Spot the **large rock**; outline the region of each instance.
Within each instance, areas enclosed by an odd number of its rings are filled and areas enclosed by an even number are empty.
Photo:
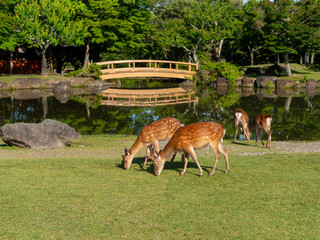
[[[0,135],[3,141],[9,145],[14,145],[19,147],[40,149],[38,148],[51,148],[62,147],[70,145],[73,139],[80,139],[82,136],[71,127],[66,124],[50,119],[46,119],[39,124],[31,123],[26,123],[6,124],[0,128]]]
[[[246,75],[258,75],[262,74],[262,68],[260,67],[248,67],[245,72]]]
[[[294,82],[293,80],[281,79],[277,79],[275,82],[276,87],[279,88],[293,88],[294,86]]]
[[[242,82],[242,86],[245,87],[251,87],[252,89],[253,85],[253,80],[249,78],[245,77],[243,77]]]
[[[72,97],[73,93],[73,89],[69,81],[65,80],[61,80],[58,84],[56,84],[53,90],[55,98],[61,102],[61,103],[65,103]]]
[[[28,89],[43,88],[43,80],[39,78],[18,78],[14,80],[11,85],[13,89]]]
[[[260,87],[265,88],[270,87],[272,86],[268,86],[268,82],[271,82],[274,87],[275,83],[276,79],[277,81],[277,77],[275,76],[262,76],[258,77],[255,81],[255,85],[256,87]]]
[[[218,76],[216,81],[217,87],[227,87],[228,86],[228,82],[226,78],[224,77],[222,77]]]
[[[309,79],[306,83],[306,88],[317,88],[317,81],[316,80],[311,78],[312,79]]]
[[[0,81],[0,90],[7,90],[9,88],[9,84],[6,82],[4,82]]]
[[[276,65],[273,65],[266,69],[265,74],[267,75],[271,75],[271,76],[273,75],[280,76],[282,71],[281,65],[280,67],[278,64],[274,64]]]

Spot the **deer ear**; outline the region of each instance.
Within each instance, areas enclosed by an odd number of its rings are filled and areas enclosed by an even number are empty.
[[[125,151],[125,155],[130,155],[128,156],[132,155],[130,153],[130,150],[129,152],[126,148]]]
[[[159,157],[159,153],[156,151],[154,151],[154,156],[158,158]]]

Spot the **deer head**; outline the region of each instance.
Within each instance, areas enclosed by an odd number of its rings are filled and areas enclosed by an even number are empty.
[[[130,151],[130,150],[125,149],[125,155],[122,155],[124,165],[124,169],[127,170],[130,168],[133,158],[133,156]]]
[[[153,161],[154,168],[154,172],[156,176],[159,176],[161,173],[164,167],[165,161],[162,161],[162,160],[158,152],[156,151],[151,147],[149,148],[150,152],[150,156],[148,156],[148,160],[149,159]]]

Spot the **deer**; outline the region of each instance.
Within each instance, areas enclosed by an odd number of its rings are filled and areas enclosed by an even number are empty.
[[[257,145],[258,135],[260,139],[263,146],[264,146],[263,139],[262,141],[263,131],[267,132],[268,136],[268,139],[266,147],[269,148],[271,147],[271,127],[272,117],[269,115],[265,113],[261,113],[254,118],[252,126],[255,130],[256,139],[255,146],[256,147]]]
[[[234,116],[234,120],[236,131],[234,139],[235,142],[236,140],[238,131],[238,127],[240,127],[241,131],[243,129],[244,134],[244,138],[243,139],[247,138],[248,141],[250,141],[250,136],[251,134],[249,128],[249,118],[248,116],[243,109],[238,108],[238,109],[235,110]]]
[[[221,144],[226,131],[224,127],[220,124],[215,122],[198,122],[200,123],[195,123],[181,127],[176,131],[164,148],[164,149],[159,152],[151,149],[149,158],[153,161],[154,169],[154,174],[159,177],[164,167],[166,160],[177,153],[184,154],[184,166],[183,170],[180,174],[181,176],[185,174],[189,157],[190,155],[195,162],[200,172],[200,178],[203,174],[203,171],[199,163],[196,155],[195,150],[204,148],[209,146],[213,149],[215,156],[215,160],[213,168],[209,175],[212,176],[214,174],[221,152],[224,156],[226,164],[226,168],[225,173],[229,172],[229,164],[227,151],[225,147]]]
[[[139,134],[136,140],[130,149],[125,149],[125,153],[126,154],[122,155],[124,164],[124,170],[128,170],[130,167],[134,157],[142,147],[147,147],[144,163],[142,168],[145,168],[149,155],[150,155],[148,147],[152,145],[159,152],[159,141],[170,139],[176,130],[180,127],[185,125],[181,121],[175,118],[171,117],[170,118],[166,118],[155,121],[148,125],[143,128]],[[175,156],[173,156],[172,159],[173,160]]]

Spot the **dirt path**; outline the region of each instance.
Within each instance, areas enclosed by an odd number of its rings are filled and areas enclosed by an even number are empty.
[[[0,159],[36,159],[69,158],[71,159],[78,158],[107,159],[121,159],[121,155],[125,147],[130,147],[133,141],[115,141],[119,144],[112,146],[91,147],[81,142],[75,144],[70,148],[43,149],[37,150],[33,149],[11,148],[7,148],[0,147]],[[259,141],[257,147],[253,146],[254,142],[240,141],[235,142],[225,141],[223,144],[231,155],[240,155],[253,156],[274,153],[305,153],[320,152],[320,142],[296,142],[274,141],[272,142],[272,146],[269,150],[262,146]],[[197,154],[207,156],[212,156],[212,151],[210,147],[202,150],[197,150]],[[136,156],[140,157],[144,155],[145,151],[143,148]],[[162,149],[167,142],[160,142],[160,148]]]

